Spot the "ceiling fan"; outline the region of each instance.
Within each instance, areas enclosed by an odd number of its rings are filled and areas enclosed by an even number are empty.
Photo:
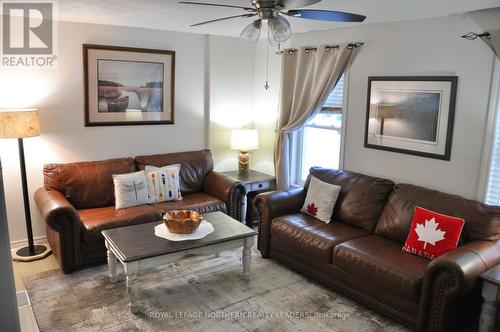
[[[241,9],[248,13],[210,20],[191,25],[192,27],[225,20],[237,18],[248,18],[258,16],[259,18],[244,28],[240,35],[244,38],[256,42],[259,38],[263,22],[268,23],[269,39],[279,43],[283,42],[291,37],[292,33],[290,24],[284,16],[324,21],[345,22],[363,22],[367,16],[337,11],[302,9],[295,9],[312,5],[322,0],[250,0],[253,7],[208,3],[189,1],[179,1],[179,3],[184,4],[206,6],[234,8]]]

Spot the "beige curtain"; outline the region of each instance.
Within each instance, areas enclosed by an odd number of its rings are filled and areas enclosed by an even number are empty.
[[[341,77],[355,52],[355,48],[346,44],[342,44],[337,48],[319,47],[315,50],[303,47],[296,50],[284,50],[279,117],[278,116],[274,153],[274,160],[278,190],[286,190],[290,189],[291,136],[294,132],[302,128],[308,120],[315,116],[319,111],[333,88]]]

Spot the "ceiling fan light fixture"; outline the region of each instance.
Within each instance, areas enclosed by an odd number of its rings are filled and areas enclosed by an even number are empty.
[[[277,16],[276,18],[269,20],[268,24],[270,33],[270,37],[275,41],[279,43],[285,42],[287,40],[292,36],[292,32],[291,27],[289,23],[286,19],[281,16]]]
[[[261,31],[262,24],[262,20],[261,19],[257,19],[244,28],[240,35],[242,38],[255,42],[259,39]]]

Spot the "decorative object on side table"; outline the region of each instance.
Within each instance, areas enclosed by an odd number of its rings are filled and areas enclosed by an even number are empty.
[[[276,181],[274,176],[252,170],[249,170],[248,175],[243,175],[238,171],[234,171],[222,172],[223,174],[243,183],[245,187],[245,195],[242,201],[242,215],[241,222],[246,223],[246,226],[253,227],[258,219],[258,216],[253,205],[253,200],[257,194],[268,191],[276,190]]]
[[[83,44],[85,87],[85,126],[105,126],[128,125],[161,124],[174,124],[175,53],[173,51]]]
[[[445,160],[450,160],[453,128],[456,93],[458,77],[453,76],[415,77],[396,76],[392,77],[368,77],[368,89],[367,112],[365,130],[365,147]]]
[[[51,251],[47,245],[39,244],[35,245],[33,239],[31,217],[25,160],[23,138],[33,137],[38,136],[40,132],[39,125],[39,114],[37,109],[15,109],[7,110],[0,110],[0,138],[17,138],[18,142],[20,166],[23,195],[25,220],[28,239],[28,247],[24,247],[16,251],[13,256],[14,260],[23,261],[31,261],[41,259],[49,255]]]
[[[239,173],[242,175],[248,175],[249,171],[250,157],[250,151],[259,149],[258,134],[257,129],[237,129],[232,131],[231,140],[231,149],[240,151],[239,154]]]
[[[483,273],[480,277],[483,282],[482,294],[484,301],[482,305],[479,326],[479,332],[485,332],[496,331],[500,330],[500,317],[498,312],[500,308],[500,265],[498,265]]]

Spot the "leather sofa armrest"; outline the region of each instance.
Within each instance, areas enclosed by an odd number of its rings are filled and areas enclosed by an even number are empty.
[[[420,304],[420,310],[426,310],[428,319],[425,323],[424,329],[436,330],[449,329],[447,325],[452,319],[439,314],[444,306],[448,299],[469,294],[476,286],[480,275],[489,269],[500,263],[500,241],[483,241],[470,242],[451,251],[433,260],[427,267],[424,276],[422,294]]]
[[[44,188],[39,188],[35,193],[35,201],[41,214],[43,219],[49,226],[55,230],[60,230],[62,225],[60,225],[57,218],[58,214],[63,214],[67,215],[70,219],[79,221],[79,217],[78,213],[71,203],[69,202],[63,194],[57,191],[53,190],[48,190]]]
[[[80,251],[80,220],[78,212],[62,193],[54,190],[49,190],[41,188],[36,191],[34,196],[36,204],[44,220],[52,232],[52,234],[57,234],[55,238],[47,234],[50,245],[64,273],[72,272],[79,263]]]
[[[208,173],[205,179],[203,187],[204,192],[217,198],[224,202],[225,202],[228,215],[239,221],[241,220],[242,212],[242,204],[245,193],[245,186],[240,182],[218,172],[213,171]]]
[[[427,267],[424,277],[424,281],[432,281],[434,277],[439,271],[446,270],[453,274],[455,281],[457,295],[461,295],[471,289],[481,274],[491,268],[500,263],[500,241],[473,241],[457,248],[433,260]]]
[[[261,252],[262,257],[266,258],[269,257],[270,226],[273,219],[279,216],[297,212],[302,208],[306,195],[304,188],[298,188],[288,191],[276,191],[264,193],[257,195],[254,203],[257,208],[260,220],[259,223],[258,248]]]

